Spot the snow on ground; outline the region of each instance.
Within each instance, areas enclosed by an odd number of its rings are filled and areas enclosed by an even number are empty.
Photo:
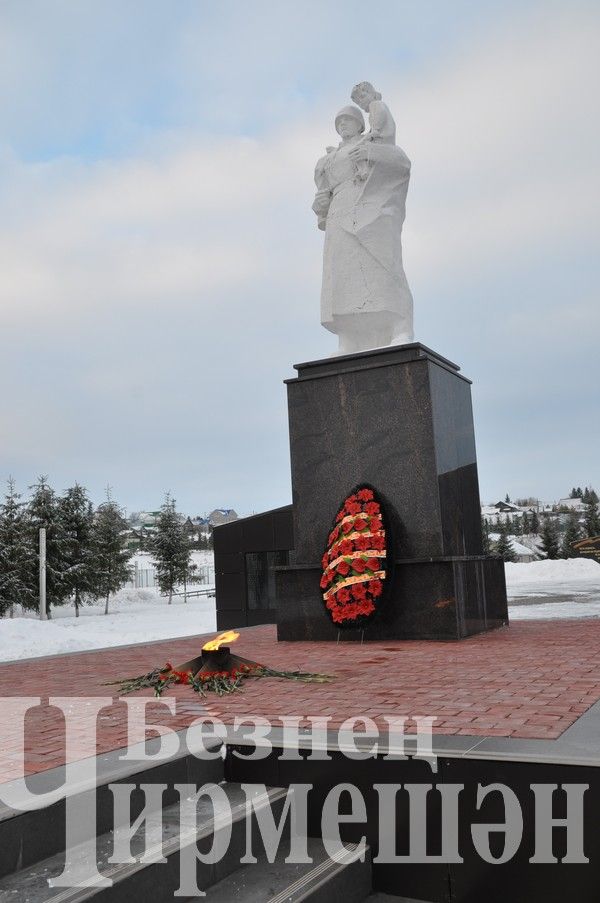
[[[544,560],[527,563],[509,563],[505,564],[510,619],[515,620],[545,618],[600,617],[600,563],[590,559],[578,558],[563,560]]]
[[[73,605],[69,604],[52,610],[52,620],[41,622],[34,612],[20,613],[14,619],[0,618],[0,662],[19,659],[187,636],[216,631],[215,596],[191,596],[185,604],[182,597],[175,596],[170,607],[156,586],[148,589],[125,588],[110,598],[108,615],[104,615],[104,601],[81,607],[79,618],[75,618]],[[214,567],[213,551],[193,551],[193,561],[200,567]],[[153,567],[152,555],[138,551],[130,561],[142,570]],[[190,586],[190,590],[214,588],[201,584]]]
[[[186,605],[181,598],[174,599],[171,606],[154,590],[125,589],[110,599],[109,614],[105,616],[103,605],[84,606],[78,619],[74,617],[72,605],[52,610],[52,620],[40,621],[33,613],[12,619],[0,618],[0,661],[4,661],[136,643],[215,632],[216,626],[215,598],[203,596],[190,598]]]
[[[600,564],[588,558],[569,558],[553,561],[531,561],[526,564],[514,564],[508,561],[505,566],[506,572],[506,587],[510,597],[536,595],[538,590],[543,594],[554,595],[563,588],[574,589],[581,588],[582,584],[600,587]]]

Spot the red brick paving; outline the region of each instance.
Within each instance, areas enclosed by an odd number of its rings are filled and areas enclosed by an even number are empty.
[[[242,691],[223,698],[210,696],[204,704],[188,689],[180,686],[168,692],[177,699],[177,713],[173,716],[158,702],[151,705],[148,720],[181,730],[206,712],[230,724],[236,716],[261,715],[277,725],[280,716],[331,716],[330,728],[337,728],[347,717],[367,715],[381,728],[388,726],[382,716],[437,716],[434,732],[445,734],[553,739],[558,737],[600,698],[600,620],[587,620],[519,622],[508,628],[453,643],[417,641],[355,644],[315,643],[277,643],[273,625],[244,630],[235,648],[240,654],[276,668],[322,671],[337,676],[331,684],[307,684],[273,679],[247,680]],[[27,775],[64,763],[63,713],[47,704],[48,696],[111,696],[113,688],[102,685],[104,681],[146,672],[168,660],[177,663],[198,654],[204,637],[191,637],[132,647],[51,657],[0,665],[0,696],[41,696],[43,702],[26,717],[25,768]],[[124,703],[115,701],[100,713],[97,752],[106,752],[128,744]],[[2,708],[0,712],[0,782],[14,778],[22,736]]]

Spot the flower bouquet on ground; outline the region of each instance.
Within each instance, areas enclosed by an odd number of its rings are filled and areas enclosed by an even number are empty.
[[[180,684],[188,685],[201,696],[205,697],[208,691],[213,692],[220,696],[238,690],[247,678],[273,677],[308,682],[325,683],[333,678],[329,675],[298,671],[283,671],[270,668],[232,653],[230,647],[223,644],[235,641],[240,635],[234,631],[227,631],[205,644],[199,656],[175,667],[168,661],[164,667],[136,677],[120,679],[105,685],[119,686],[119,694],[123,695],[150,687],[159,698],[169,687]]]

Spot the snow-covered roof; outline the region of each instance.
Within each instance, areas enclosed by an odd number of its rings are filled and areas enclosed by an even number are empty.
[[[578,498],[566,498],[559,500],[558,505],[562,507],[566,507],[576,511],[585,511],[585,505],[582,499]]]

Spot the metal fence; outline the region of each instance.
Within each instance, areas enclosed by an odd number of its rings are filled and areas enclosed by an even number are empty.
[[[156,571],[154,568],[140,568],[136,563],[131,570],[131,580],[128,582],[127,587],[136,589],[141,588],[152,588],[158,586]],[[187,586],[192,591],[195,586],[210,586],[214,585],[215,579],[215,571],[214,566],[203,566],[198,567],[194,575],[194,581]]]

